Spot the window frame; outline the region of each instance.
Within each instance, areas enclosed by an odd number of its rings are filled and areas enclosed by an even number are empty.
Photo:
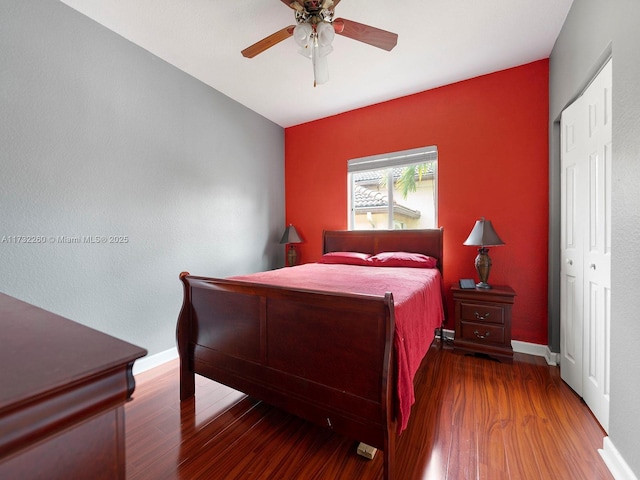
[[[356,212],[353,173],[388,169],[387,188],[388,207],[387,214],[388,215],[386,230],[394,230],[393,204],[394,194],[394,185],[391,168],[434,162],[433,176],[434,200],[434,229],[438,224],[438,153],[437,146],[427,146],[413,149],[352,159],[347,161],[347,174],[348,204],[347,209],[349,230],[354,230]]]

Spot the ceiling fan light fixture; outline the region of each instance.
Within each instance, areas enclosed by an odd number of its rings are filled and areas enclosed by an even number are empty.
[[[329,45],[327,46],[316,46],[314,49],[319,57],[325,57],[330,54],[333,50],[333,46]]]
[[[326,46],[330,46],[335,36],[335,29],[331,23],[321,22],[316,27],[316,32],[318,41],[318,45],[323,47]]]
[[[299,46],[304,48],[308,47],[311,37],[313,33],[313,29],[311,25],[305,23],[296,25],[293,31],[293,35],[294,39]]]
[[[329,75],[327,58],[327,54],[322,55],[319,48],[327,48],[325,47],[313,47],[312,61],[314,73],[314,86],[319,85],[326,83],[329,79]]]
[[[293,35],[296,42],[300,47],[299,52],[301,55],[311,59],[314,72],[314,86],[325,83],[329,80],[327,56],[333,51],[332,42],[335,36],[335,31],[332,25],[326,22],[321,22],[315,25],[305,23],[300,23],[293,29]]]

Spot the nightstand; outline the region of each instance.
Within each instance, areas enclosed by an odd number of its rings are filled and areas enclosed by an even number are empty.
[[[513,361],[513,350],[511,344],[511,310],[516,293],[510,286],[494,286],[490,289],[462,289],[456,284],[451,287],[455,306],[455,327],[454,350],[455,352],[484,354],[508,363]]]

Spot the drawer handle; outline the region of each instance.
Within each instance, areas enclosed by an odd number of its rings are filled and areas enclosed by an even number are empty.
[[[475,330],[474,333],[475,334],[477,338],[484,339],[490,336],[490,332],[488,331],[486,331],[484,335],[482,335],[477,331],[479,330]]]
[[[473,313],[475,314],[475,318],[479,320],[487,320],[490,315],[490,313],[489,312],[485,313],[487,314],[481,315],[476,311]]]

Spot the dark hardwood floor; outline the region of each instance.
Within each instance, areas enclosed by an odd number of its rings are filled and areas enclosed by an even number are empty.
[[[526,480],[545,479],[582,480],[613,479],[597,451],[605,434],[582,401],[561,381],[558,367],[549,367],[542,358],[515,353],[513,365],[500,364],[491,360],[455,354],[449,349],[432,347],[416,377],[416,402],[413,407],[409,427],[397,441],[397,480],[519,479]],[[382,459],[379,453],[374,460],[367,460],[355,454],[357,442],[308,423],[207,379],[196,377],[196,400],[179,403],[178,360],[138,375],[134,400],[126,405],[127,478],[133,479],[331,479],[377,480],[382,478]]]

